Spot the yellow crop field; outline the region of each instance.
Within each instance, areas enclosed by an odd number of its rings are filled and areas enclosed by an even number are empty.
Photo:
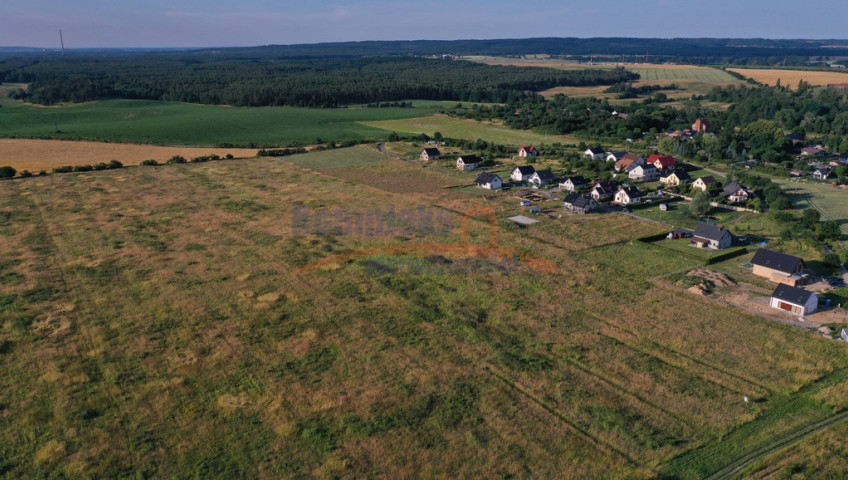
[[[803,80],[813,85],[824,85],[838,83],[848,83],[848,72],[791,70],[781,69],[727,69],[764,84],[771,85],[775,85],[779,79],[781,85],[792,88],[797,87],[799,81]]]

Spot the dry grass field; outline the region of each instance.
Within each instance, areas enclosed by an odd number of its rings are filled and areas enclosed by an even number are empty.
[[[650,478],[663,475],[697,479],[767,440],[831,413],[832,396],[813,397],[846,377],[848,357],[845,347],[649,280],[693,267],[692,261],[632,242],[632,236],[657,232],[659,225],[615,214],[554,218],[524,229],[501,220],[518,208],[512,200],[463,194],[444,188],[455,177],[396,160],[371,161],[370,153],[347,149],[276,159],[142,167],[6,181],[0,191],[0,382],[0,472],[9,477],[95,477],[388,478]],[[486,219],[471,220],[469,240],[462,240],[457,216],[442,234],[417,230],[409,212],[462,211],[477,207],[495,209],[498,245],[531,252],[556,264],[556,272],[543,274],[525,265],[507,273],[491,263],[485,274],[411,273],[391,268],[413,255],[353,260],[297,274],[296,268],[352,250],[442,242],[456,246],[487,241]],[[313,212],[384,210],[389,206],[400,213],[398,231],[377,236],[293,230],[295,212],[307,207]],[[432,266],[459,263],[463,258],[420,254],[415,260]],[[349,152],[351,165],[338,164]]]
[[[189,160],[196,157],[215,154],[221,157],[231,154],[237,158],[247,158],[256,156],[257,149],[232,149],[209,147],[205,148],[183,147],[166,147],[162,146],[53,140],[7,139],[0,139],[0,166],[10,165],[18,171],[27,170],[34,173],[44,170],[48,172],[54,168],[69,165],[90,165],[101,162],[107,163],[114,159],[125,165],[137,165],[148,159],[154,159],[161,163],[176,155],[180,155]]]
[[[801,80],[813,85],[823,85],[841,83],[848,83],[848,72],[828,71],[814,71],[782,69],[767,69],[729,68],[729,70],[767,85],[776,85],[778,79],[783,87],[796,88]]]

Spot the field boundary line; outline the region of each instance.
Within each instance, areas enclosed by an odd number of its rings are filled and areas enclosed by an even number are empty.
[[[499,372],[493,367],[489,365],[485,365],[484,370],[530,400],[538,405],[546,411],[563,422],[579,433],[601,449],[609,451],[618,455],[630,463],[637,465],[642,465],[626,453],[613,445],[595,436],[559,411],[518,384]]]

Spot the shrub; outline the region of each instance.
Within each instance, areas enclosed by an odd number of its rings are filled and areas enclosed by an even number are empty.
[[[178,164],[187,163],[186,159],[180,155],[176,155],[172,157],[166,162],[169,164]]]
[[[61,167],[56,167],[53,169],[53,173],[66,173],[74,171],[72,166],[59,166]]]
[[[114,159],[109,162],[108,167],[110,169],[118,169],[123,167],[122,163]]]
[[[102,162],[98,163],[93,165],[94,170],[99,170],[97,171],[109,169],[108,168],[108,166],[106,163]]]
[[[6,179],[14,177],[17,172],[13,167],[9,166],[2,166],[4,167],[0,167],[0,179]]]
[[[25,170],[20,172],[20,176],[23,178],[33,177],[33,174],[27,170]]]
[[[232,159],[235,157],[231,154],[226,154],[226,159]]]
[[[47,172],[43,170],[41,171],[40,171],[38,175],[41,176],[46,176],[47,174]]]
[[[157,160],[152,159],[148,159],[141,162],[141,165],[144,166],[156,166],[160,164],[156,161]]]
[[[95,168],[91,165],[78,165],[73,167],[73,171],[76,172],[86,172],[91,171]]]

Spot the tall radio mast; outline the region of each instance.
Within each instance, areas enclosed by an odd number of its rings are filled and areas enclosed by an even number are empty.
[[[64,43],[63,41],[62,30],[59,30],[60,37],[60,41],[62,53],[63,56],[65,53]]]

